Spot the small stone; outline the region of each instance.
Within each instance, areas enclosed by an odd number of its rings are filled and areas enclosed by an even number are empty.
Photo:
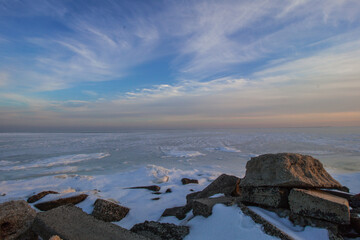
[[[169,188],[164,192],[167,193],[171,193],[173,191],[171,190],[173,189]]]
[[[94,209],[91,215],[100,220],[107,222],[115,222],[119,221],[125,217],[128,213],[130,210],[129,208],[121,206],[115,203],[102,199],[97,199],[94,205]]]
[[[190,189],[189,191],[194,192],[194,189]]]
[[[131,228],[131,231],[144,236],[150,239],[163,240],[182,240],[185,236],[189,234],[189,227],[187,226],[179,226],[174,224],[166,223],[162,223],[151,221],[145,221],[144,223],[140,223],[135,225]]]
[[[39,200],[49,194],[59,194],[58,192],[52,191],[44,191],[42,192],[41,192],[28,198],[27,201],[29,203],[33,203]]]
[[[34,220],[36,215],[36,211],[26,202],[22,200],[17,201],[11,201],[0,204],[0,239],[12,240],[19,239],[23,239],[30,240],[37,239],[37,235],[30,230],[31,226]]]
[[[183,185],[192,184],[190,183],[197,184],[198,184],[198,180],[195,179],[183,178],[182,177],[181,181]]]
[[[6,196],[6,193],[2,193],[1,196]]]
[[[160,192],[152,192],[152,194],[157,195],[163,194]]]
[[[88,196],[87,194],[79,194],[81,195],[71,196],[73,197],[62,198],[50,201],[38,203],[39,204],[35,204],[35,207],[42,211],[47,211],[54,208],[64,205],[70,204],[74,204],[74,205],[81,202],[85,200]]]
[[[161,198],[158,197],[156,198],[151,198],[151,200],[159,200]]]
[[[163,217],[170,216],[174,216],[178,218],[180,220],[184,219],[186,217],[186,213],[188,212],[185,206],[181,206],[183,207],[177,207],[169,208],[165,209],[165,210],[162,215]]]
[[[160,191],[161,187],[160,187],[156,185],[152,185],[150,186],[146,186],[130,187],[126,189],[146,189],[157,192],[158,191]]]

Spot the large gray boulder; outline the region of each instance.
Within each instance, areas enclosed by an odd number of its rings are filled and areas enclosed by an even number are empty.
[[[320,219],[339,224],[350,224],[350,212],[348,200],[321,191],[315,190],[295,189],[295,188],[290,191],[289,197],[289,203],[291,212],[301,215],[315,218]]]
[[[44,239],[48,239],[57,234],[61,239],[68,240],[97,240],[101,239],[134,240],[144,240],[148,238],[136,234],[128,230],[114,224],[106,222],[96,219],[92,216],[84,212],[78,207],[71,205],[66,205],[44,212],[38,213],[31,229]]]
[[[37,235],[33,233],[30,229],[36,215],[36,211],[31,208],[29,204],[22,200],[17,201],[13,201],[7,202],[0,204],[0,239],[10,240],[15,239],[30,240],[37,239]]]
[[[288,208],[288,199],[289,191],[287,188],[271,187],[243,187],[242,190],[240,198],[242,202],[259,205],[268,207],[281,208]]]
[[[128,213],[130,209],[126,207],[121,206],[112,202],[102,199],[98,199],[95,201],[94,208],[92,213],[93,214],[91,215],[100,220],[108,222],[112,222],[119,221],[125,217]]]
[[[241,181],[240,186],[244,187],[247,186],[267,186],[288,187],[311,188],[331,188],[342,189],[342,185],[334,179],[326,171],[320,161],[310,156],[292,153],[280,153],[276,154],[266,154],[256,157],[250,158],[252,159],[246,163],[246,177]]]
[[[144,223],[140,223],[135,225],[131,228],[131,231],[144,236],[152,240],[182,240],[185,236],[189,234],[189,227],[187,226],[180,226],[173,224],[167,223],[163,223],[152,221],[145,221]]]

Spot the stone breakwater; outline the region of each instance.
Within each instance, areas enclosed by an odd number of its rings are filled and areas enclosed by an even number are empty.
[[[256,211],[253,206],[274,212],[280,217],[286,217],[295,225],[320,227],[328,230],[330,239],[338,239],[360,237],[360,195],[349,194],[347,187],[340,184],[326,171],[320,161],[310,156],[290,153],[281,153],[277,154],[265,154],[251,159],[246,166],[246,176],[242,179],[238,177],[225,174],[221,175],[201,191],[187,194],[186,205],[165,209],[161,217],[174,216],[179,219],[186,219],[182,226],[152,221],[137,224],[129,231],[110,222],[120,221],[132,210],[109,199],[97,199],[94,203],[94,208],[92,214],[87,214],[75,205],[88,198],[86,194],[75,194],[65,197],[57,197],[58,193],[54,191],[44,191],[28,198],[28,203],[34,203],[35,207],[42,211],[37,213],[29,204],[22,200],[6,202],[0,205],[0,239],[38,239],[39,235],[43,239],[182,239],[192,230],[185,224],[190,220],[189,215],[191,211],[194,216],[200,215],[206,217],[212,215],[213,206],[217,204],[234,205],[239,207],[244,214],[248,215],[257,223],[262,224],[264,232],[282,239],[294,239],[290,234],[284,231]],[[160,187],[156,185],[148,186],[131,187],[127,189],[147,189],[150,194],[160,195]],[[182,178],[181,184],[198,184],[196,179]],[[40,200],[50,194],[54,197],[49,201]],[[172,190],[168,188],[164,194],[171,194]]]

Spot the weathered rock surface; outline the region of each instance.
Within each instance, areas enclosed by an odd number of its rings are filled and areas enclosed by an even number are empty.
[[[277,237],[283,240],[293,240],[293,238],[287,234],[258,214],[243,204],[239,202],[238,201],[238,205],[241,209],[244,214],[250,216],[253,220],[255,222],[262,225],[263,227],[264,232],[268,234],[269,235]]]
[[[243,202],[253,204],[270,207],[281,208],[287,208],[288,206],[288,199],[289,191],[287,188],[271,187],[244,187],[241,194],[240,199]]]
[[[351,199],[354,195],[347,192],[337,190],[325,189],[321,189],[322,192],[328,193],[332,195],[344,198],[350,201]],[[349,203],[350,205],[350,202]]]
[[[47,211],[51,209],[56,208],[60,206],[70,204],[74,204],[74,205],[81,202],[85,200],[88,196],[87,194],[81,194],[79,195],[73,196],[65,198],[62,198],[50,201],[44,202],[43,202],[33,205],[37,208],[42,211]]]
[[[192,204],[193,212],[194,215],[203,215],[201,216],[207,217],[211,215],[212,214],[212,210],[214,205],[219,203],[224,204],[228,206],[234,205],[239,199],[234,197],[218,197],[216,198],[207,198],[195,199]]]
[[[355,213],[351,213],[350,218],[352,228],[358,233],[360,234],[360,215]]]
[[[146,186],[130,187],[126,189],[146,189],[156,192],[160,191],[161,187],[156,185],[149,185],[151,186]]]
[[[58,192],[52,191],[44,191],[42,192],[41,192],[28,198],[27,201],[29,203],[33,203],[39,200],[49,194],[58,194]]]
[[[146,221],[143,223],[137,224],[132,227],[131,231],[144,236],[150,239],[155,240],[182,240],[185,236],[189,234],[189,227],[187,226],[179,226],[174,224],[166,223],[162,223],[151,221]]]
[[[121,206],[112,202],[102,199],[98,199],[95,201],[94,208],[92,213],[92,217],[93,216],[98,219],[107,222],[112,222],[119,221],[125,217],[128,213],[130,209],[126,207]]]
[[[37,239],[37,235],[32,232],[30,228],[33,222],[36,215],[36,211],[31,208],[29,204],[22,200],[18,201],[13,201],[7,202],[0,204],[0,239],[12,240],[13,239],[33,240]]]
[[[360,208],[360,194],[355,194],[357,195],[352,196],[349,201],[350,206],[354,208]]]
[[[252,159],[246,163],[246,174],[245,178],[241,180],[240,187],[252,186],[270,186],[285,187],[328,188],[342,189],[342,185],[334,179],[326,171],[320,161],[310,156],[291,153],[280,153],[276,154],[266,154],[256,157],[250,158]]]
[[[215,194],[223,193],[226,196],[239,196],[240,194],[239,183],[240,185],[240,178],[239,178],[235,176],[224,174],[222,174],[204,189],[196,194],[197,195],[193,194],[194,198],[207,198]]]
[[[350,224],[350,214],[348,201],[346,199],[316,190],[292,189],[289,196],[289,203],[291,211],[296,214],[312,217],[340,224]]]
[[[129,231],[114,224],[106,222],[96,219],[90,215],[87,214],[77,207],[72,205],[66,205],[44,212],[38,213],[31,229],[44,239],[48,239],[54,235],[56,235],[65,240],[85,240],[83,239],[91,240],[108,239],[131,240],[145,240],[146,238]]]
[[[196,184],[198,184],[198,180],[194,179],[184,178],[182,178],[181,181],[183,185],[186,185],[191,183]]]

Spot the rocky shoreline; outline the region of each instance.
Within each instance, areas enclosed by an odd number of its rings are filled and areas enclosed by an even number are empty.
[[[309,226],[328,229],[330,239],[339,239],[360,237],[360,195],[350,194],[348,188],[336,181],[323,167],[320,161],[310,156],[290,153],[280,153],[278,154],[265,154],[251,159],[246,166],[246,174],[244,178],[223,174],[201,191],[191,193],[186,196],[186,205],[164,209],[162,217],[173,216],[185,222],[181,226],[173,224],[148,221],[134,225],[132,229],[128,230],[111,223],[120,221],[132,210],[127,207],[123,206],[112,200],[99,198],[94,203],[94,209],[90,216],[75,205],[85,200],[89,196],[85,194],[78,194],[63,198],[56,198],[57,192],[53,191],[44,191],[29,197],[26,204],[23,200],[7,202],[0,204],[0,239],[39,239],[54,239],[56,235],[58,239],[183,239],[191,230],[185,223],[192,219],[187,217],[192,210],[193,216],[211,217],[213,207],[217,204],[234,205],[239,207],[243,213],[249,216],[257,223],[262,224],[264,233],[283,239],[294,239],[291,235],[281,229],[263,216],[259,208],[276,213],[280,217],[287,217],[294,225]],[[171,194],[172,190],[168,188],[164,193],[159,192],[160,186],[152,185],[150,186],[129,187],[128,189],[146,189],[154,195]],[[198,184],[196,179],[182,178],[182,184]],[[51,193],[54,197],[50,202],[40,200]],[[28,203],[34,203],[35,207],[43,212],[36,212]],[[155,196],[154,201],[160,199]]]

